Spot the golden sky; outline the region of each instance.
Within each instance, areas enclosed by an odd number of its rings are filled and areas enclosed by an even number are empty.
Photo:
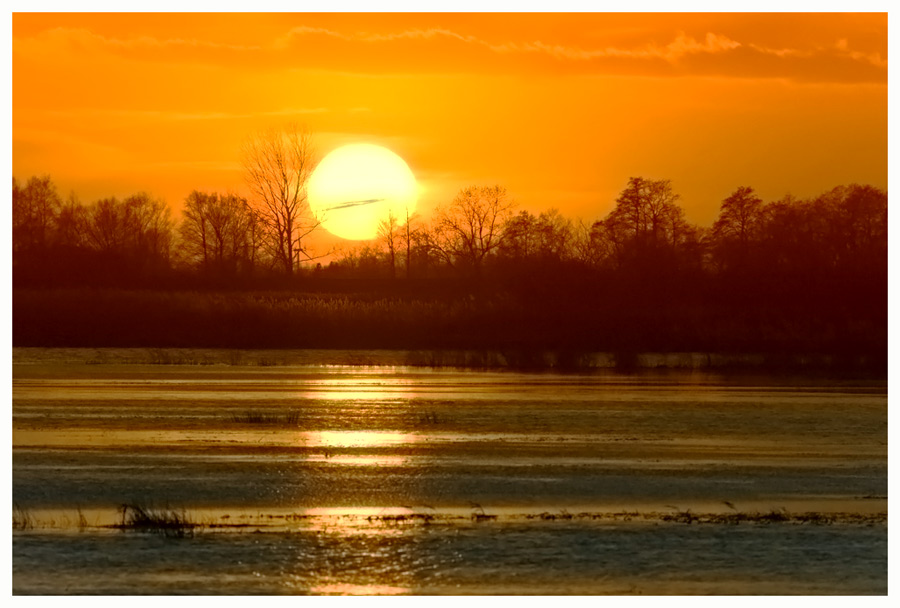
[[[631,176],[672,180],[690,221],[708,226],[724,198],[741,185],[753,186],[766,201],[791,193],[804,198],[852,181],[887,188],[888,160],[887,14],[208,14],[16,14],[12,18],[13,175],[19,179],[49,172],[64,196],[74,190],[84,202],[144,190],[165,199],[176,211],[191,189],[247,192],[240,165],[240,145],[255,130],[292,121],[308,125],[321,156],[345,142],[386,145],[406,160],[424,190],[418,205],[423,214],[467,185],[504,185],[522,208],[537,211],[556,207],[568,216],[593,220],[606,215]]]

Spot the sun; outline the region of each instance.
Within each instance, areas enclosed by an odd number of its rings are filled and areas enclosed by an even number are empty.
[[[391,212],[401,225],[415,208],[417,196],[417,182],[411,170],[402,158],[385,147],[369,144],[350,144],[333,150],[317,166],[308,182],[308,200],[313,213],[327,231],[344,239],[361,240],[376,238],[379,222],[386,219]]]

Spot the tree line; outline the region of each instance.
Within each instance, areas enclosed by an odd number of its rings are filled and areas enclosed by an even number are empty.
[[[827,353],[880,369],[887,358],[887,192],[868,185],[843,185],[813,197],[765,201],[749,186],[740,186],[721,200],[718,216],[709,227],[687,221],[679,194],[671,180],[630,177],[607,214],[592,221],[570,218],[554,208],[535,213],[519,208],[504,186],[470,186],[436,207],[429,219],[407,212],[382,218],[377,238],[339,252],[313,250],[310,237],[321,227],[306,200],[306,185],[316,162],[308,131],[293,126],[258,134],[245,142],[241,155],[250,197],[228,192],[189,192],[177,222],[165,202],[144,192],[83,203],[73,193],[63,199],[48,175],[12,183],[14,344],[20,345],[413,348],[563,349],[572,352],[609,349],[622,355],[649,350],[788,354]]]
[[[41,346],[151,346],[405,348],[491,348],[523,352],[546,348],[571,352],[611,350],[627,362],[629,352],[655,351],[762,352],[778,356],[817,353],[845,357],[846,365],[882,370],[887,354],[887,193],[869,185],[840,186],[812,198],[785,197],[765,202],[748,186],[739,187],[722,200],[717,218],[708,228],[688,223],[671,180],[630,178],[606,216],[591,222],[569,218],[554,208],[538,213],[518,209],[503,186],[466,187],[424,219],[416,215],[383,218],[377,238],[332,256],[330,263],[319,262],[307,239],[318,223],[308,215],[302,190],[289,187],[270,191],[272,206],[231,193],[193,191],[185,198],[181,220],[175,221],[164,202],[145,193],[82,204],[73,194],[63,200],[48,176],[13,182],[14,344]]]
[[[262,204],[254,204],[238,194],[194,191],[185,198],[181,220],[176,223],[167,204],[142,191],[120,200],[110,196],[85,205],[73,194],[63,200],[49,176],[33,176],[23,185],[13,179],[13,268],[16,283],[100,282],[131,284],[177,272],[187,276],[243,277],[295,274],[342,278],[464,278],[500,281],[525,274],[582,275],[596,273],[662,280],[701,274],[718,277],[851,276],[887,280],[887,193],[869,185],[840,186],[808,200],[789,196],[766,203],[748,186],[739,187],[721,202],[719,214],[710,228],[688,223],[671,181],[631,177],[607,216],[592,222],[567,218],[554,208],[537,214],[517,209],[503,186],[463,188],[452,201],[437,207],[429,223],[417,216],[398,218],[390,214],[379,224],[379,238],[338,254],[325,266],[301,262],[315,259],[306,242],[318,223],[307,212],[298,181],[278,193],[255,191]]]
[[[502,186],[464,188],[451,203],[437,208],[430,224],[416,219],[401,227],[391,219],[382,222],[379,240],[356,248],[330,266],[329,272],[351,276],[397,276],[398,266],[409,277],[465,276],[502,278],[524,274],[617,275],[649,280],[663,280],[686,276],[731,277],[854,275],[886,280],[887,260],[887,192],[865,185],[840,186],[808,200],[789,196],[766,203],[748,186],[739,187],[721,202],[719,214],[710,228],[688,223],[671,181],[631,177],[607,216],[592,222],[568,218],[554,208],[537,214],[515,208]]]
[[[23,185],[13,179],[13,264],[15,284],[102,284],[126,286],[161,282],[187,270],[196,276],[243,277],[269,273],[293,274],[310,256],[305,240],[320,224],[310,215],[306,197],[306,184],[313,168],[313,154],[309,132],[296,126],[260,132],[246,141],[242,151],[245,174],[254,200],[252,205],[238,194],[194,191],[185,198],[181,221],[176,224],[166,203],[142,191],[121,200],[111,197],[84,205],[73,192],[64,202],[49,176],[33,176]]]

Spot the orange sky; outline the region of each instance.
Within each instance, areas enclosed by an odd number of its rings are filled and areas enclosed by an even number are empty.
[[[13,175],[19,179],[49,172],[63,195],[75,190],[83,202],[145,190],[164,198],[176,211],[191,189],[247,192],[239,162],[241,141],[260,128],[295,121],[309,126],[321,155],[343,143],[364,142],[386,145],[407,161],[425,191],[418,205],[423,214],[467,185],[504,184],[522,208],[536,211],[557,207],[567,216],[594,220],[607,214],[630,176],[671,179],[691,222],[709,225],[724,198],[740,185],[752,185],[766,201],[791,193],[803,198],[852,181],[887,188],[887,15],[878,14],[16,14],[12,17]]]

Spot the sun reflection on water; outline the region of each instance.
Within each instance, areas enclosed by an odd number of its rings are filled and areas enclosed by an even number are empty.
[[[325,595],[357,596],[370,595],[399,595],[410,594],[410,588],[385,585],[362,585],[347,583],[325,583],[314,586],[310,590],[311,593]]]
[[[421,389],[420,383],[408,378],[385,377],[371,378],[354,375],[349,377],[331,377],[320,380],[308,380],[304,382],[306,390],[298,394],[303,399],[324,399],[341,401],[350,400],[358,401],[375,400],[383,401],[394,398],[407,399],[419,396]]]
[[[304,431],[299,433],[299,439],[305,446],[312,447],[337,448],[367,448],[390,447],[406,444],[417,444],[423,439],[415,433],[408,433],[393,431],[351,431],[329,430],[327,431]]]
[[[356,508],[336,507],[334,508],[312,508],[304,510],[301,515],[304,529],[341,538],[366,537],[364,538],[397,536],[408,533],[424,523],[428,512],[427,508],[415,509],[411,507],[360,507]]]
[[[409,460],[407,456],[391,455],[340,455],[332,456],[328,453],[309,456],[308,461],[313,462],[325,462],[335,464],[361,466],[398,466],[406,464]]]
[[[307,532],[315,532],[321,546],[331,547],[332,551],[342,556],[343,571],[316,569],[311,572],[315,577],[308,593],[319,595],[401,595],[411,593],[413,582],[408,571],[397,573],[396,564],[410,558],[408,540],[409,535],[421,533],[422,528],[419,522],[413,523],[412,516],[418,512],[410,507],[333,507],[306,509],[303,515]]]

